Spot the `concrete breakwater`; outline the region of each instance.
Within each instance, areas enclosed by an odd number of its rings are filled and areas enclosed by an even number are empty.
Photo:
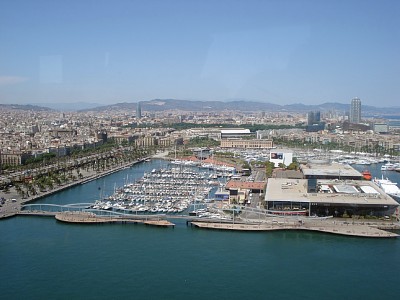
[[[399,236],[398,234],[382,230],[368,225],[354,224],[347,224],[339,222],[317,222],[313,221],[309,222],[305,221],[304,222],[288,221],[276,223],[251,223],[253,224],[239,223],[234,224],[232,223],[202,222],[196,222],[190,222],[196,227],[208,229],[227,230],[250,231],[265,231],[288,230],[296,230],[315,231],[334,234],[350,236],[374,238],[394,238]]]
[[[71,211],[59,212],[37,211],[22,211],[18,214],[29,216],[54,217],[59,221],[68,223],[85,224],[131,224],[141,224],[165,227],[173,227],[176,225],[167,220],[172,219],[184,219],[187,223],[199,228],[219,230],[250,231],[264,231],[293,230],[314,231],[333,234],[357,237],[378,238],[394,238],[400,236],[396,233],[383,230],[384,229],[400,230],[399,224],[377,223],[373,224],[351,223],[339,220],[317,220],[304,218],[300,220],[296,219],[283,219],[279,221],[256,222],[240,221],[235,223],[224,220],[220,221],[182,215],[116,215],[98,215],[95,213],[87,211]]]

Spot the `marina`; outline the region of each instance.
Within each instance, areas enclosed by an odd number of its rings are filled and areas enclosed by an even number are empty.
[[[124,184],[122,187],[116,188],[114,193],[105,199],[96,201],[92,207],[94,209],[113,210],[123,211],[125,213],[182,213],[188,209],[190,205],[205,203],[208,200],[213,189],[220,185],[212,173],[197,171],[192,168],[168,167],[170,168],[154,169],[150,172],[145,172],[142,178],[132,183]]]
[[[252,208],[248,206],[228,205],[213,199],[213,195],[216,190],[224,187],[224,180],[220,178],[213,172],[192,166],[178,166],[165,163],[159,167],[146,171],[130,182],[128,174],[119,188],[115,182],[113,190],[110,196],[96,200],[92,203],[84,203],[80,206],[73,204],[63,206],[61,212],[49,205],[47,213],[36,206],[45,206],[38,204],[25,205],[20,215],[53,216],[64,222],[77,223],[77,219],[82,223],[90,224],[103,223],[129,223],[149,221],[155,225],[164,226],[175,226],[174,220],[182,219],[194,224],[203,223],[199,228],[204,228],[206,224],[224,224],[221,226],[208,225],[208,228],[218,227],[231,230],[256,230],[268,231],[281,229],[290,230],[306,230],[364,237],[397,237],[397,235],[375,229],[367,229],[371,226],[367,224],[352,225],[347,224],[343,230],[341,222],[330,223],[326,222],[320,222],[316,226],[317,218],[308,218],[310,203],[300,200],[288,209],[286,204],[280,200],[274,202],[273,209]],[[355,186],[333,181],[321,182],[320,189],[330,202],[340,203],[341,198],[347,199],[346,193],[360,193],[365,195],[355,199],[363,205],[379,204],[384,198],[367,182]],[[286,181],[278,186],[287,194],[291,189],[299,184],[299,180],[291,181]],[[331,198],[334,192],[337,197]],[[384,229],[388,228],[383,225],[379,225]],[[311,221],[314,225],[307,226]]]

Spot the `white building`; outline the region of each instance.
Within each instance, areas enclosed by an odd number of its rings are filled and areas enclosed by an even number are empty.
[[[293,152],[292,152],[285,150],[279,150],[275,149],[270,151],[270,157],[269,161],[274,163],[276,168],[277,167],[278,167],[280,163],[284,164],[286,166],[290,165],[293,161]]]
[[[240,138],[247,137],[251,135],[251,133],[249,129],[237,128],[239,129],[222,129],[221,132],[221,139],[230,138]]]

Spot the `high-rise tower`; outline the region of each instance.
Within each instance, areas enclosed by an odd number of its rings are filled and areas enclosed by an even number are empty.
[[[350,115],[350,123],[360,123],[361,121],[361,101],[360,99],[356,97],[351,100]]]
[[[314,112],[312,111],[310,112],[308,112],[307,117],[307,125],[313,125],[314,123]]]
[[[321,115],[320,111],[310,111],[307,115],[307,125],[311,125],[320,123],[321,119],[320,117]]]
[[[137,103],[136,112],[136,118],[139,119],[142,117],[141,107],[141,103],[139,102]]]

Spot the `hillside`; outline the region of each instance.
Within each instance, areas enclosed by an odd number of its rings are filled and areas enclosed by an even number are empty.
[[[262,102],[241,100],[233,101],[197,101],[168,99],[156,99],[148,101],[140,101],[141,105],[142,111],[151,111],[155,112],[160,111],[178,110],[183,111],[209,111],[209,112],[226,110],[254,112],[255,111],[278,112],[305,112],[318,110],[323,112],[330,111],[337,111],[345,113],[345,112],[349,111],[350,104],[337,103],[325,103],[317,105],[307,105],[299,103],[298,104],[282,105]],[[367,116],[392,115],[400,114],[400,107],[376,107],[363,105],[362,107],[363,115]],[[136,111],[137,102],[129,103],[125,102],[111,105],[103,106],[82,110],[83,111],[96,111],[100,112],[104,111],[123,110]]]

